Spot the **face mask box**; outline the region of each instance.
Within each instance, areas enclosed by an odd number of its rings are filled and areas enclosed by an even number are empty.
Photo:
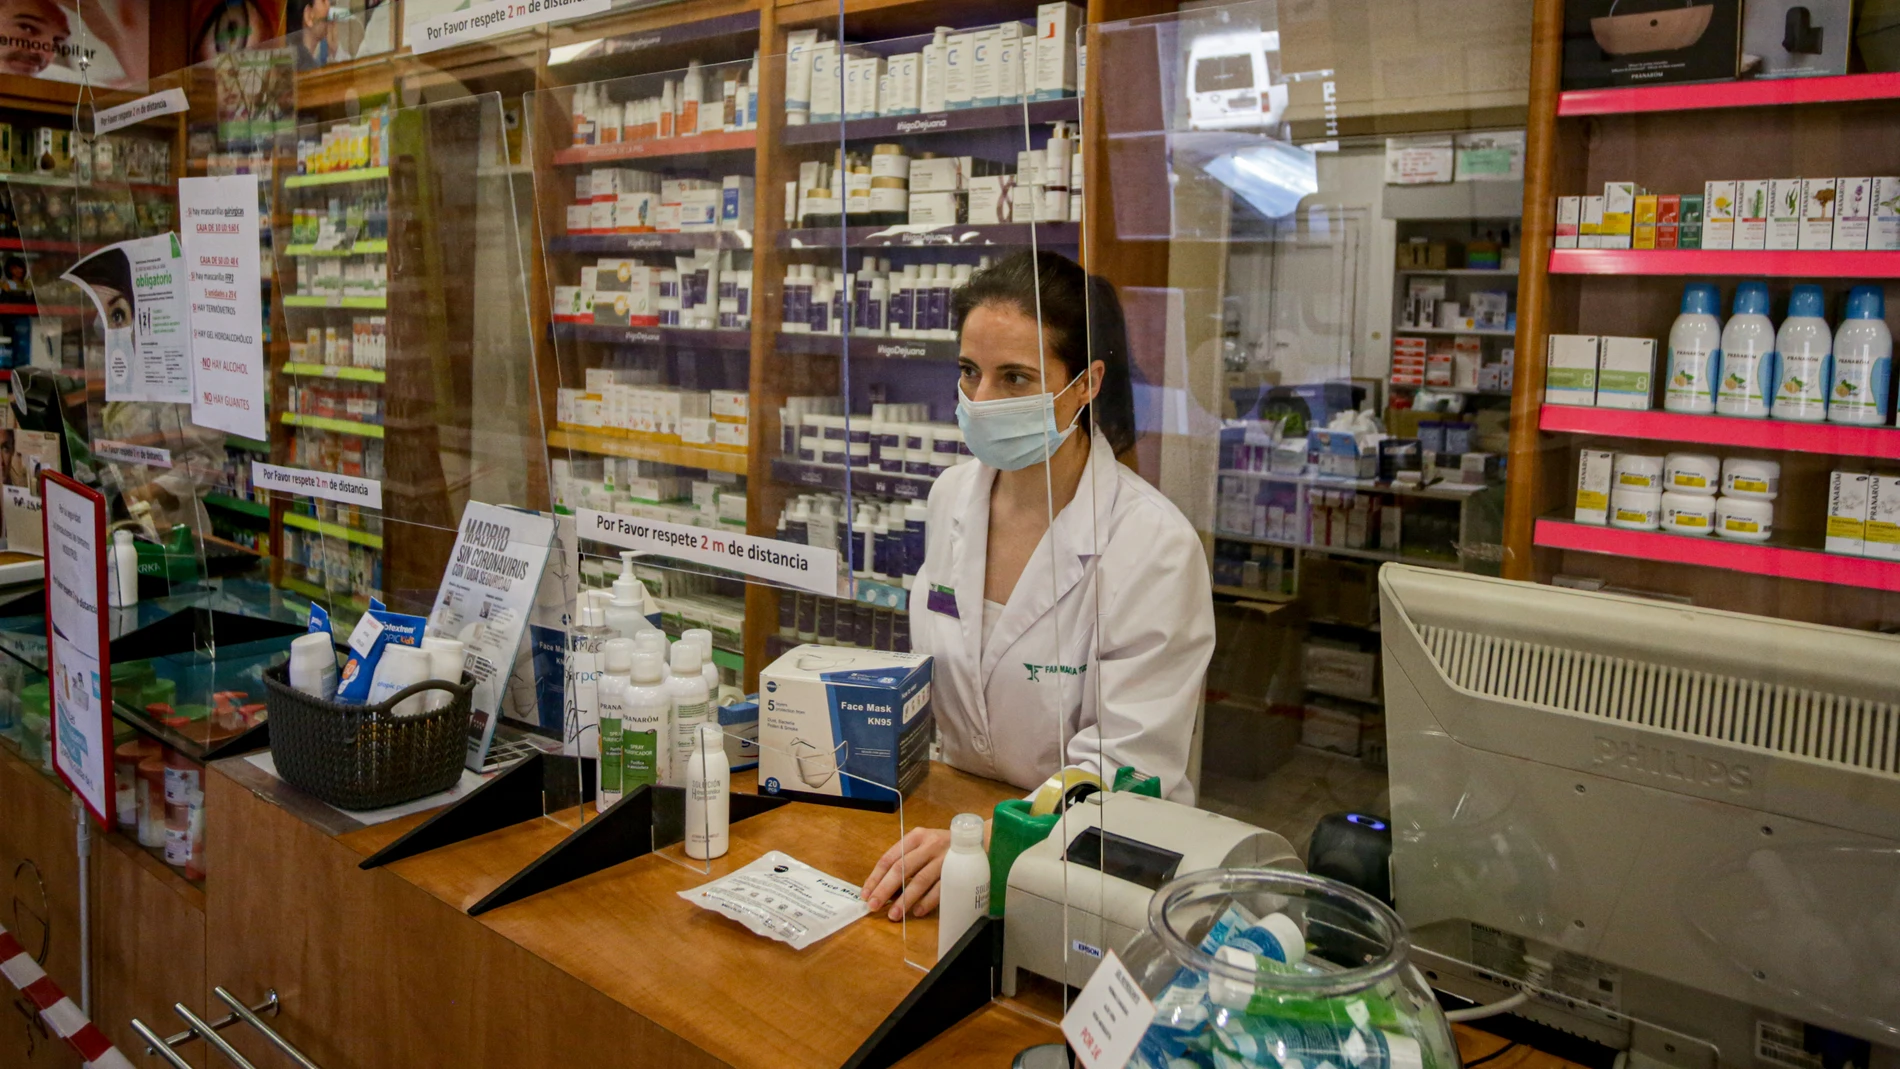
[[[1599,338],[1595,336],[1549,335],[1545,393],[1545,403],[1591,406],[1596,403]]]
[[[758,717],[759,781],[761,794],[893,811],[900,795],[908,795],[928,772],[928,746],[935,724],[930,702],[932,663],[931,656],[806,644],[790,650],[761,673]]]

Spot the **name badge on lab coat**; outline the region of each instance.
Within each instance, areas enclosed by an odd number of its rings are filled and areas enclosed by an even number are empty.
[[[960,618],[954,589],[933,583],[928,593],[927,606],[929,610],[954,618]]]

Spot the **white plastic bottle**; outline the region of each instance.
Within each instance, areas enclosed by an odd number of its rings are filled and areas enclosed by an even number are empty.
[[[583,591],[580,595],[580,625],[570,632],[567,659],[567,677],[566,753],[586,758],[598,758],[598,678],[602,645],[613,633],[606,627],[603,601],[607,595],[600,591]]]
[[[1794,286],[1787,316],[1780,325],[1776,336],[1777,384],[1773,397],[1772,414],[1775,419],[1816,422],[1826,419],[1828,387],[1832,379],[1832,334],[1824,317],[1824,296],[1820,285],[1805,284]]]
[[[703,723],[696,726],[694,733],[694,746],[689,756],[686,780],[685,835],[684,849],[688,859],[705,860],[723,857],[729,850],[730,772],[724,745],[723,733],[717,724]]]
[[[943,960],[968,929],[989,912],[991,873],[984,842],[985,828],[983,817],[974,813],[962,813],[953,818],[951,825],[951,845],[942,865],[939,888],[939,933],[938,960]]]
[[[682,641],[692,641],[698,646],[701,659],[701,673],[707,684],[709,699],[716,704],[720,683],[719,669],[712,657],[712,633],[709,629],[695,628],[682,631]]]
[[[111,555],[107,571],[108,587],[108,606],[121,609],[138,603],[137,558],[133,532],[128,529],[120,529],[111,534]]]
[[[700,109],[704,91],[703,81],[704,77],[697,60],[690,60],[685,74],[678,103],[679,115],[675,125],[676,135],[681,136],[690,136],[699,132]]]
[[[463,675],[466,657],[466,647],[464,641],[440,636],[424,636],[421,647],[429,656],[429,678],[460,684]],[[430,710],[440,709],[454,701],[450,692],[437,690],[425,694],[425,703]]]
[[[672,699],[672,783],[683,784],[695,739],[696,728],[710,719],[710,699],[702,673],[700,653],[696,642],[679,641],[671,648],[671,671],[668,684]]]
[[[634,575],[633,566],[634,550],[621,552],[622,571],[612,584],[611,601],[606,610],[607,625],[622,637],[630,640],[643,631],[658,631],[657,627],[650,621],[648,603],[651,598],[643,583]]]
[[[613,638],[604,643],[602,655],[603,669],[598,680],[599,736],[600,759],[597,768],[597,811],[604,812],[622,797],[623,789],[625,708],[627,693],[631,685],[633,643],[625,638]]]
[[[289,684],[293,690],[327,701],[333,700],[336,692],[338,673],[336,653],[330,632],[325,631],[308,633],[294,639],[290,647],[289,670]]]
[[[1720,379],[1716,394],[1716,413],[1722,415],[1755,418],[1767,417],[1774,392],[1776,355],[1774,327],[1769,317],[1770,301],[1765,282],[1749,281],[1738,285],[1733,300],[1731,317],[1722,332]]]
[[[408,687],[430,679],[429,655],[417,647],[391,643],[386,645],[381,656],[365,704],[375,705],[385,702]],[[414,716],[428,711],[422,694],[409,697],[390,711],[398,717]]]
[[[1692,414],[1712,414],[1715,410],[1714,388],[1720,365],[1722,327],[1719,317],[1719,292],[1712,283],[1692,283],[1685,287],[1679,315],[1672,326],[1668,339],[1669,352],[1663,406],[1668,411]]]
[[[625,794],[645,785],[661,784],[672,785],[670,757],[673,698],[666,680],[665,661],[660,653],[636,649],[632,656],[630,682],[623,695],[621,713],[621,752],[622,758],[621,789]]]
[[[1884,320],[1884,296],[1880,286],[1855,286],[1849,295],[1845,316],[1834,338],[1834,371],[1829,390],[1828,419],[1834,422],[1864,425],[1883,426],[1892,422],[1889,394],[1893,344],[1891,332]]]

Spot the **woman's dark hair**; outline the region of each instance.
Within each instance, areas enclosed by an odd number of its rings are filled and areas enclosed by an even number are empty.
[[[971,311],[988,304],[1006,304],[1039,321],[1050,338],[1050,352],[1067,370],[1064,381],[1074,380],[1096,359],[1106,366],[1101,388],[1082,416],[1081,428],[1098,427],[1116,454],[1132,448],[1136,440],[1126,324],[1115,289],[1104,277],[1089,275],[1078,263],[1058,253],[1021,251],[975,274],[953,296],[953,310],[959,334]]]

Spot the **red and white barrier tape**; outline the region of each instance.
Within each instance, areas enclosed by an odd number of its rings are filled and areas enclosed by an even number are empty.
[[[43,970],[4,927],[0,925],[0,975],[4,977],[33,1003],[46,1023],[80,1055],[89,1069],[132,1069],[132,1065]]]

